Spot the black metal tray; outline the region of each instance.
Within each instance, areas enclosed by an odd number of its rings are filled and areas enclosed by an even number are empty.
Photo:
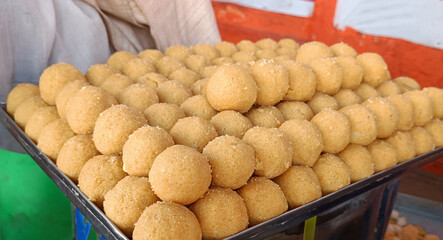
[[[279,216],[229,237],[226,239],[256,239],[277,238],[282,239],[286,236],[295,236],[300,235],[303,222],[308,219],[315,216],[322,216],[318,221],[317,225],[333,226],[337,227],[340,221],[348,221],[345,216],[354,215],[360,218],[374,219],[372,212],[380,212],[377,208],[384,207],[382,214],[377,214],[376,218],[385,218],[386,213],[389,216],[397,190],[400,176],[408,171],[416,169],[437,159],[443,157],[443,146],[431,152],[412,159],[382,172],[376,174],[367,179],[352,184],[338,191],[323,197],[301,207],[289,211]],[[0,120],[9,131],[60,189],[83,214],[91,223],[95,230],[108,240],[125,240],[129,239],[117,228],[113,225],[103,212],[92,203],[88,199],[70,179],[62,173],[50,159],[46,157],[18,126],[5,110],[5,103],[0,103]],[[367,229],[367,238],[360,239],[374,239],[383,236],[385,228],[384,223],[375,219],[376,230]],[[356,209],[366,203],[365,212],[359,213],[349,210],[352,208]],[[328,235],[330,239],[334,235]],[[341,220],[337,220],[337,215]]]

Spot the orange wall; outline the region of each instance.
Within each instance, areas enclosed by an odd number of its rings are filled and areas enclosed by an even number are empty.
[[[245,39],[253,41],[268,37],[278,40],[289,36],[300,43],[313,40],[318,40],[330,45],[339,42],[345,42],[354,48],[358,52],[376,52],[384,58],[388,65],[393,78],[400,76],[408,76],[417,80],[422,87],[433,86],[443,88],[443,50],[428,47],[412,43],[404,40],[385,37],[379,37],[363,34],[349,28],[344,31],[337,30],[333,26],[333,19],[335,10],[336,0],[316,0],[314,13],[311,18],[304,18],[243,7],[236,4],[213,2],[214,9],[220,33],[223,40],[236,43]],[[422,168],[443,177],[443,159],[440,159]]]

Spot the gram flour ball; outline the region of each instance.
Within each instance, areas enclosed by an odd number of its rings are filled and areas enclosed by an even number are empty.
[[[413,105],[414,110],[415,120],[414,122],[416,126],[423,126],[427,124],[433,117],[433,105],[432,101],[430,97],[425,91],[415,90],[413,91],[409,91],[403,94],[410,99]]]
[[[311,109],[306,103],[298,101],[281,101],[277,106],[277,107],[281,112],[285,120],[298,119],[303,120],[301,119],[310,120],[314,115]]]
[[[216,138],[207,144],[203,150],[203,153],[208,159],[212,169],[212,184],[216,186],[225,187],[236,189],[244,186],[254,172],[255,166],[255,154],[253,148],[243,141],[236,137],[224,135]]]
[[[50,159],[55,162],[58,156],[60,150],[65,142],[70,138],[74,136],[74,134],[65,119],[58,119],[49,123],[43,128],[39,137],[37,147]]]
[[[137,84],[133,84],[120,91],[117,97],[119,103],[132,107],[142,112],[143,112],[150,106],[154,104],[159,102],[159,99],[154,89],[148,86],[139,83]]]
[[[125,105],[114,105],[101,113],[96,122],[93,133],[93,141],[98,150],[103,154],[121,154],[124,143],[126,142],[128,138],[134,131],[148,123],[143,114],[139,111]]]
[[[200,117],[204,119],[209,120],[217,113],[212,107],[207,100],[205,96],[200,95],[196,95],[187,99],[182,103],[180,107],[182,108],[187,116],[195,116]]]
[[[66,107],[68,102],[73,95],[78,91],[89,84],[85,81],[83,79],[75,80],[70,82],[65,85],[57,96],[55,101],[56,103],[57,110],[61,118],[65,118],[66,120]]]
[[[374,166],[374,171],[377,173],[381,171],[385,170],[394,166],[398,163],[398,157],[395,148],[390,144],[386,141],[382,140],[377,140],[367,146],[367,148],[371,155],[373,160]]]
[[[435,144],[434,140],[432,136],[428,130],[422,127],[415,127],[410,130],[414,144],[416,155],[419,156],[426,153],[431,151],[435,149]]]
[[[314,116],[310,121],[319,129],[322,136],[323,144],[324,145],[323,152],[332,153],[337,153],[341,151],[349,144],[351,136],[351,124],[348,118],[343,114],[335,110],[325,109],[319,113]]]
[[[107,61],[107,65],[111,66],[112,67],[117,70],[122,71],[125,65],[131,60],[136,57],[135,55],[129,52],[125,51],[117,51],[110,56]]]
[[[362,80],[363,76],[363,68],[361,64],[353,57],[349,56],[338,56],[340,57],[335,57],[336,62],[342,67],[343,71],[343,79],[342,88],[349,89],[353,89],[357,88],[360,84]]]
[[[396,151],[397,155],[398,162],[401,163],[409,160],[415,157],[416,155],[414,143],[412,136],[409,132],[397,131],[390,136],[385,140],[394,147]]]
[[[334,56],[332,51],[330,50],[328,46],[323,43],[315,41],[311,41],[313,42],[308,42],[301,45],[299,49],[296,57],[296,61],[304,63],[307,63],[313,59],[325,57],[332,57]]]
[[[429,131],[433,138],[437,148],[443,146],[443,121],[442,121],[439,119],[434,119],[424,126],[425,129]]]
[[[289,76],[289,88],[285,97],[283,98],[286,100],[308,101],[315,93],[317,81],[316,76],[311,67],[302,63],[293,61],[287,61],[283,63],[284,67],[288,70]]]
[[[99,154],[92,140],[92,135],[76,135],[67,140],[63,145],[59,152],[56,163],[58,168],[72,180],[75,182],[77,182],[80,172],[84,164],[90,159],[95,156]]]
[[[181,82],[177,80],[170,80],[172,81],[167,81],[159,84],[157,88],[157,94],[159,98],[159,101],[163,103],[170,103],[178,105],[180,105],[187,99],[192,96],[192,91]]]
[[[234,136],[241,139],[248,130],[254,126],[249,119],[243,115],[238,112],[231,110],[225,110],[227,111],[222,111],[213,116],[210,121],[216,128],[220,136],[227,135]]]
[[[150,239],[154,240],[171,239],[194,240],[198,240],[202,238],[202,235],[199,222],[194,214],[187,208],[181,204],[170,202],[157,202],[146,208],[135,225],[132,237],[133,240],[141,240]]]
[[[316,76],[317,82],[316,87],[316,91],[332,95],[338,92],[342,86],[343,80],[343,69],[334,58],[317,58],[309,61],[308,63],[314,72]]]
[[[434,115],[434,118],[443,118],[443,89],[438,88],[434,87],[427,87],[429,88],[424,88],[423,91],[427,93],[430,97],[432,102]]]
[[[16,86],[9,92],[6,103],[6,109],[9,115],[13,116],[17,107],[28,99],[35,96],[39,96],[40,93],[37,85],[27,83],[23,83]]]
[[[316,92],[314,96],[307,102],[309,106],[312,110],[314,114],[314,115],[320,112],[324,109],[328,109],[337,110],[339,109],[339,105],[335,98],[327,94],[325,94],[321,92]]]
[[[34,112],[28,121],[25,128],[25,132],[31,140],[32,140],[37,143],[39,137],[41,133],[45,126],[53,121],[58,119],[60,118],[55,107],[51,106],[43,106],[45,107],[41,107],[34,111]]]
[[[41,96],[46,103],[50,105],[55,105],[55,100],[57,96],[63,87],[69,82],[74,80],[81,79],[86,80],[82,73],[73,66],[69,64],[65,63],[58,63],[52,65],[44,70],[40,77],[39,84],[39,89]]]
[[[375,53],[364,53],[357,56],[356,59],[360,62],[364,69],[363,74],[363,82],[368,84],[373,87],[377,87],[383,82],[389,79],[390,75],[387,64],[384,60],[379,54]]]
[[[138,57],[141,58],[145,59],[151,62],[151,63],[155,63],[165,55],[160,51],[155,49],[146,49],[138,54]]]
[[[175,124],[177,120],[185,117],[185,113],[178,105],[169,103],[156,103],[147,108],[144,112],[144,114],[148,121],[151,126],[157,126],[162,128],[169,132]]]
[[[378,132],[375,117],[369,109],[359,104],[348,106],[338,110],[343,114],[349,119],[351,127],[351,136],[350,143],[359,144],[365,146],[369,144],[374,141],[377,137]]]
[[[322,137],[320,132],[318,128],[312,123],[306,120],[291,119],[285,122],[280,126],[279,130],[285,133],[289,138],[294,149],[294,154],[292,160],[292,164],[304,165],[312,167],[324,148]]]
[[[148,177],[152,165],[158,154],[174,144],[172,137],[165,130],[158,127],[147,126],[143,126],[132,133],[124,144],[122,152],[123,170],[130,175],[142,177]]]
[[[244,200],[247,210],[250,224],[255,225],[268,220],[281,214],[287,211],[288,207],[288,203],[282,190],[277,184],[270,180],[264,177],[252,177],[245,186],[237,191]]]
[[[353,91],[349,89],[342,89],[334,95],[333,96],[337,102],[339,106],[339,108],[344,108],[344,107],[356,104],[360,104],[361,102],[361,98]]]
[[[352,47],[345,43],[341,42],[339,43],[333,44],[333,45],[329,47],[335,56],[347,56],[354,57],[354,59],[357,55],[357,53]]]
[[[285,67],[279,64],[269,60],[260,60],[251,65],[251,73],[257,85],[258,89],[257,95],[256,104],[263,105],[275,105],[283,99],[287,92],[289,88],[289,76],[288,72]]]
[[[244,69],[238,66],[232,65],[226,65],[219,68],[210,79],[207,84],[206,90],[207,98],[212,107],[218,111],[227,110],[235,110],[243,113],[248,111],[255,102],[257,97],[257,85],[249,73]]]
[[[151,62],[145,59],[139,58],[134,58],[125,64],[122,70],[123,74],[130,78],[131,80],[135,81],[140,77],[147,73],[152,72],[156,72],[156,68],[155,67]]]
[[[178,120],[171,130],[170,133],[174,140],[176,144],[180,144],[188,146],[194,148],[200,152],[202,152],[203,148],[212,140],[218,136],[218,133],[214,125],[208,121],[202,118],[193,116],[184,118]]]
[[[367,100],[362,103],[362,105],[369,109],[374,115],[378,132],[377,137],[380,138],[385,138],[389,136],[396,130],[398,121],[399,121],[399,116],[397,108],[387,99],[379,97],[373,98]]]
[[[397,129],[402,131],[406,131],[411,129],[414,125],[415,119],[415,114],[414,107],[411,100],[407,97],[405,95],[401,94],[402,95],[391,95],[386,98],[395,106],[395,107],[398,111],[399,119],[397,125]]]
[[[85,163],[79,175],[78,184],[81,191],[87,196],[89,200],[96,204],[100,209],[103,204],[105,194],[110,190],[122,179],[126,176],[125,172],[122,169],[122,162],[121,157],[113,155],[112,156],[104,155],[99,155],[92,158]]]
[[[314,172],[316,173],[319,179],[322,189],[323,194],[329,194],[349,185],[351,182],[351,170],[340,158],[333,154],[326,153],[326,154],[321,155],[313,167]]]
[[[118,103],[116,99],[109,93],[102,89],[94,86],[85,86],[74,94],[68,101],[66,108],[66,118],[72,130],[77,134],[92,134],[96,121],[99,116],[99,114],[108,108]]]
[[[204,155],[192,148],[181,145],[175,145],[170,147],[169,147],[157,156],[149,172],[149,180],[153,190],[158,197],[164,201],[171,201],[186,205],[190,204],[201,198],[208,189],[211,182],[211,169],[207,159]]]
[[[29,119],[37,109],[42,108],[40,107],[48,106],[40,96],[33,96],[24,101],[24,102],[17,107],[14,113],[14,119],[20,128],[25,129],[26,126]]]
[[[273,106],[262,106],[260,107],[254,108],[249,111],[246,115],[255,127],[256,126],[272,128],[278,128],[285,120],[280,110],[277,108]]]
[[[90,66],[89,69],[88,69],[85,76],[89,83],[95,86],[99,86],[110,76],[117,73],[120,73],[120,71],[106,64],[97,64]]]
[[[248,130],[242,140],[251,145],[255,152],[256,156],[256,162],[255,175],[262,176],[269,178],[273,178],[278,176],[285,172],[292,164],[293,152],[294,150],[288,136],[283,132],[275,128],[254,127]]]
[[[148,178],[143,178],[132,176],[127,176],[121,180],[109,191],[105,194],[103,205],[104,211],[106,215],[126,236],[131,237],[134,227],[140,216],[145,209],[159,200],[152,190]]]
[[[203,236],[204,239],[220,239],[225,238],[241,231],[247,228],[249,222],[248,219],[248,215],[246,206],[241,196],[234,191],[228,188],[217,188],[219,187],[211,189],[200,199],[190,207],[191,211],[195,214],[200,223]]]
[[[322,191],[319,179],[316,173],[310,167],[302,165],[293,165],[283,174],[273,180],[281,187],[288,202],[290,209],[295,208],[304,205],[317,199],[322,196]]]
[[[350,144],[342,151],[337,155],[349,168],[351,172],[351,182],[356,182],[369,177],[374,174],[374,165],[371,154],[369,152],[366,148],[360,145],[356,144]]]

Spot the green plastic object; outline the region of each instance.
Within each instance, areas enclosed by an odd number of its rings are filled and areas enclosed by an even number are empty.
[[[304,229],[303,240],[314,240],[315,235],[316,223],[317,216],[313,216],[315,217],[310,218],[305,221]]]
[[[9,239],[20,240],[38,240],[42,239],[49,240],[73,240],[72,227],[72,221],[71,204],[69,200],[58,188],[29,155],[11,152],[0,149],[0,239],[9,240]]]

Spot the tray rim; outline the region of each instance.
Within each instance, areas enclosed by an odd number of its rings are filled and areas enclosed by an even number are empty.
[[[305,205],[288,211],[263,223],[248,228],[238,233],[226,238],[231,240],[236,239],[262,239],[270,236],[285,229],[285,223],[290,221],[292,225],[299,224],[310,218],[319,214],[325,209],[325,205],[349,200],[356,196],[373,189],[396,178],[408,171],[414,170],[435,160],[443,157],[443,146],[432,151],[375,174],[368,178],[351,184],[333,193],[324,196]],[[76,184],[58,169],[56,165],[39,150],[34,142],[28,138],[24,132],[7,113],[5,110],[6,106],[5,102],[0,102],[0,120],[12,135],[23,147],[40,167],[51,179],[57,186],[91,223],[95,230],[105,237],[108,240],[129,240],[105,215],[105,214],[82,193]]]

